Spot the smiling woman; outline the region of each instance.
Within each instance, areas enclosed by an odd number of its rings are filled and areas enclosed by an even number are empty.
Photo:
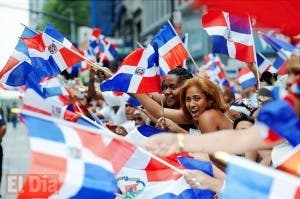
[[[181,93],[180,98],[182,110],[187,117],[192,119],[194,123],[199,129],[203,133],[205,133],[223,129],[231,129],[232,125],[231,121],[225,116],[224,112],[227,111],[228,107],[222,95],[221,96],[221,91],[216,84],[207,79],[195,77],[186,81],[181,88]]]
[[[0,70],[3,68],[16,45],[18,41],[18,37],[20,36],[23,29],[22,23],[27,25],[29,22],[29,13],[28,8],[29,4],[28,0],[11,0],[13,1],[0,0],[0,25],[1,29],[0,44],[1,45],[0,52]]]

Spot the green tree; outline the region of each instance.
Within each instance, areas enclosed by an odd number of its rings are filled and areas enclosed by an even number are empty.
[[[78,26],[90,26],[90,0],[50,0],[43,6],[43,22],[38,29],[43,29],[47,23],[53,24],[57,30],[61,32],[63,35],[69,39],[71,39],[72,19],[74,20],[73,23],[76,32],[72,34],[76,35]]]

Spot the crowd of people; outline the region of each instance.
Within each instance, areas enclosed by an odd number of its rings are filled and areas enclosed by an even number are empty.
[[[224,181],[226,177],[224,165],[214,160],[210,154],[220,150],[239,155],[263,165],[276,167],[280,155],[292,149],[291,145],[285,139],[272,143],[265,141],[259,133],[260,126],[255,122],[266,106],[277,106],[278,102],[272,98],[272,88],[278,86],[288,91],[290,96],[288,101],[279,101],[285,111],[293,112],[292,116],[299,119],[300,111],[300,102],[299,95],[294,95],[291,89],[300,78],[300,71],[299,54],[295,51],[288,63],[288,74],[282,77],[279,81],[275,81],[277,77],[271,81],[266,74],[261,78],[260,89],[257,84],[243,89],[238,95],[228,88],[221,87],[204,77],[195,76],[181,66],[169,71],[161,86],[163,93],[139,94],[121,94],[109,91],[101,92],[99,85],[112,74],[91,68],[88,85],[79,84],[74,87],[77,99],[81,108],[90,110],[101,119],[106,127],[118,135],[130,137],[136,127],[147,124],[164,130],[169,133],[157,134],[146,140],[145,147],[154,154],[163,156],[182,151],[187,151],[193,158],[212,162],[214,170],[214,178],[198,170],[185,170],[185,181],[193,187],[204,189],[209,189],[217,193],[224,189]],[[133,97],[141,104],[137,105],[128,100]],[[291,133],[300,134],[299,126]],[[280,125],[285,125],[285,121],[281,121]]]
[[[198,170],[186,170],[184,175],[187,183],[196,188],[211,190],[216,193],[221,192],[225,185],[225,166],[211,156],[214,152],[220,150],[239,155],[263,165],[276,167],[281,156],[293,148],[285,138],[273,143],[265,142],[263,138],[259,133],[260,127],[256,122],[264,108],[270,106],[277,106],[278,100],[272,99],[272,87],[278,86],[288,91],[289,96],[288,101],[280,101],[280,105],[285,111],[292,112],[291,116],[299,120],[300,110],[300,102],[299,93],[295,95],[291,88],[299,86],[300,78],[300,70],[299,55],[296,51],[292,56],[287,65],[288,73],[278,81],[270,81],[266,74],[260,78],[260,89],[256,84],[240,90],[239,94],[226,87],[221,87],[207,78],[194,75],[182,67],[177,67],[169,71],[161,85],[162,93],[136,94],[119,93],[110,91],[102,92],[99,85],[112,75],[97,68],[90,68],[89,81],[85,84],[78,78],[65,80],[65,84],[75,96],[77,105],[82,113],[92,118],[90,112],[97,116],[109,130],[121,136],[130,137],[135,133],[134,129],[142,125],[150,125],[169,133],[162,133],[152,136],[146,140],[145,147],[154,154],[161,156],[165,156],[183,151],[189,152],[190,156],[200,160],[212,162],[214,177]],[[5,123],[0,113],[0,139],[5,134]],[[299,123],[294,133],[300,136]],[[281,121],[279,125],[285,125],[286,121]]]

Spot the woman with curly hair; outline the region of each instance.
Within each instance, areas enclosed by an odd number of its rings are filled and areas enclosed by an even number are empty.
[[[185,116],[193,121],[194,125],[197,126],[201,133],[205,133],[218,130],[225,129],[232,129],[232,122],[224,113],[228,110],[228,106],[225,102],[220,89],[216,84],[209,80],[204,78],[198,78],[194,77],[193,79],[187,80],[181,88],[181,92],[180,97],[182,110]]]

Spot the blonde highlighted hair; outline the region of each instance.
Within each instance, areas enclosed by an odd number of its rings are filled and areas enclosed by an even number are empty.
[[[220,110],[220,111],[224,113],[228,110],[228,105],[226,104],[220,88],[213,82],[205,78],[198,77],[194,77],[188,80],[182,85],[180,93],[180,101],[182,109],[185,115],[191,118],[191,117],[186,107],[185,103],[186,93],[187,89],[194,86],[201,90],[206,97],[208,101],[207,102],[207,110],[212,109]]]

